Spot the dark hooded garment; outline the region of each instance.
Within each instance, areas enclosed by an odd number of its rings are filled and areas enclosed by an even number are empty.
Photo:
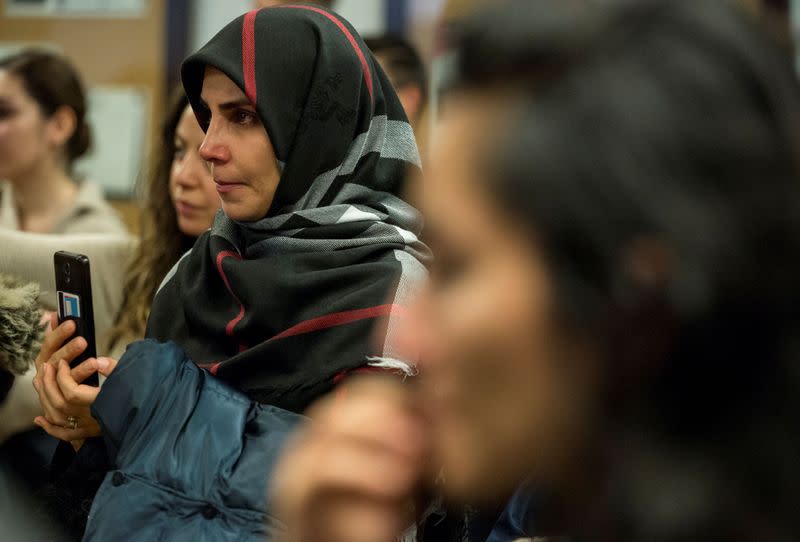
[[[423,224],[419,213],[401,198],[406,177],[420,166],[414,135],[391,85],[356,32],[340,16],[316,7],[303,5],[256,10],[234,20],[183,65],[184,87],[202,127],[208,125],[208,114],[200,98],[205,66],[216,66],[241,87],[255,105],[283,170],[278,189],[268,215],[252,223],[235,222],[220,211],[213,225],[167,275],[154,300],[145,341],[132,344],[102,388],[91,411],[103,429],[103,438],[88,439],[56,487],[69,489],[66,508],[84,517],[96,487],[87,466],[103,481],[91,507],[85,540],[261,540],[279,526],[271,520],[266,499],[269,471],[286,436],[305,407],[353,371],[384,370],[413,374],[415,359],[398,351],[395,339],[398,322],[414,290],[424,279],[428,250],[418,239]],[[73,532],[82,523],[71,517]],[[108,461],[99,473],[100,455]]]
[[[272,206],[263,219],[249,223],[234,222],[221,211],[213,226],[167,276],[154,301],[146,335],[160,341],[172,340],[184,347],[192,359],[255,400],[298,412],[330,389],[337,377],[370,366],[413,372],[413,362],[397,352],[393,332],[414,287],[424,280],[427,249],[418,239],[422,226],[420,213],[401,198],[407,176],[420,166],[413,130],[391,85],[358,34],[343,18],[318,6],[302,5],[255,10],[235,20],[183,64],[183,84],[201,126],[208,126],[208,110],[200,98],[206,66],[215,66],[241,87],[255,106],[273,145],[282,173]],[[377,337],[375,329],[386,331]]]

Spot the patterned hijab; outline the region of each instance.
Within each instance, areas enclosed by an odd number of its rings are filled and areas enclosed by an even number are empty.
[[[428,249],[417,239],[423,225],[419,212],[401,198],[406,178],[420,163],[412,129],[388,80],[355,30],[337,14],[308,4],[255,10],[237,18],[183,63],[182,76],[185,90],[202,126],[206,121],[200,101],[205,66],[217,67],[240,87],[256,108],[270,138],[283,173],[272,205],[265,218],[249,223],[235,222],[220,211],[213,225],[167,276],[154,300],[147,335],[162,341],[172,340],[184,347],[192,359],[256,400],[299,412],[347,373],[372,366],[412,372],[414,360],[404,359],[395,347],[395,330],[414,288],[424,280]]]

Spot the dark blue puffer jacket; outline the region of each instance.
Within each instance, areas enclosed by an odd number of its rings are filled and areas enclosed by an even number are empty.
[[[104,442],[114,469],[107,474],[93,502],[84,541],[125,541],[187,540],[193,542],[259,540],[270,539],[280,526],[269,515],[267,497],[268,477],[287,435],[302,417],[293,413],[250,401],[247,397],[196,366],[176,344],[141,341],[131,345],[103,386],[91,412],[103,428]]]

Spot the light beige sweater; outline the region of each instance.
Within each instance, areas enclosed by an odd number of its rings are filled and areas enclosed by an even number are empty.
[[[126,227],[110,204],[105,200],[101,188],[96,184],[90,181],[82,181],[79,186],[76,198],[72,206],[64,210],[49,233],[56,234],[89,233],[99,233],[123,235],[128,233]],[[20,223],[14,200],[13,186],[6,182],[0,182],[0,228],[20,230]]]

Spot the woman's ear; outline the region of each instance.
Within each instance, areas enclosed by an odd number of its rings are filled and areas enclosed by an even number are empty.
[[[53,147],[58,148],[65,146],[76,130],[77,126],[77,116],[74,110],[68,106],[61,106],[50,117],[47,122],[47,140]]]

